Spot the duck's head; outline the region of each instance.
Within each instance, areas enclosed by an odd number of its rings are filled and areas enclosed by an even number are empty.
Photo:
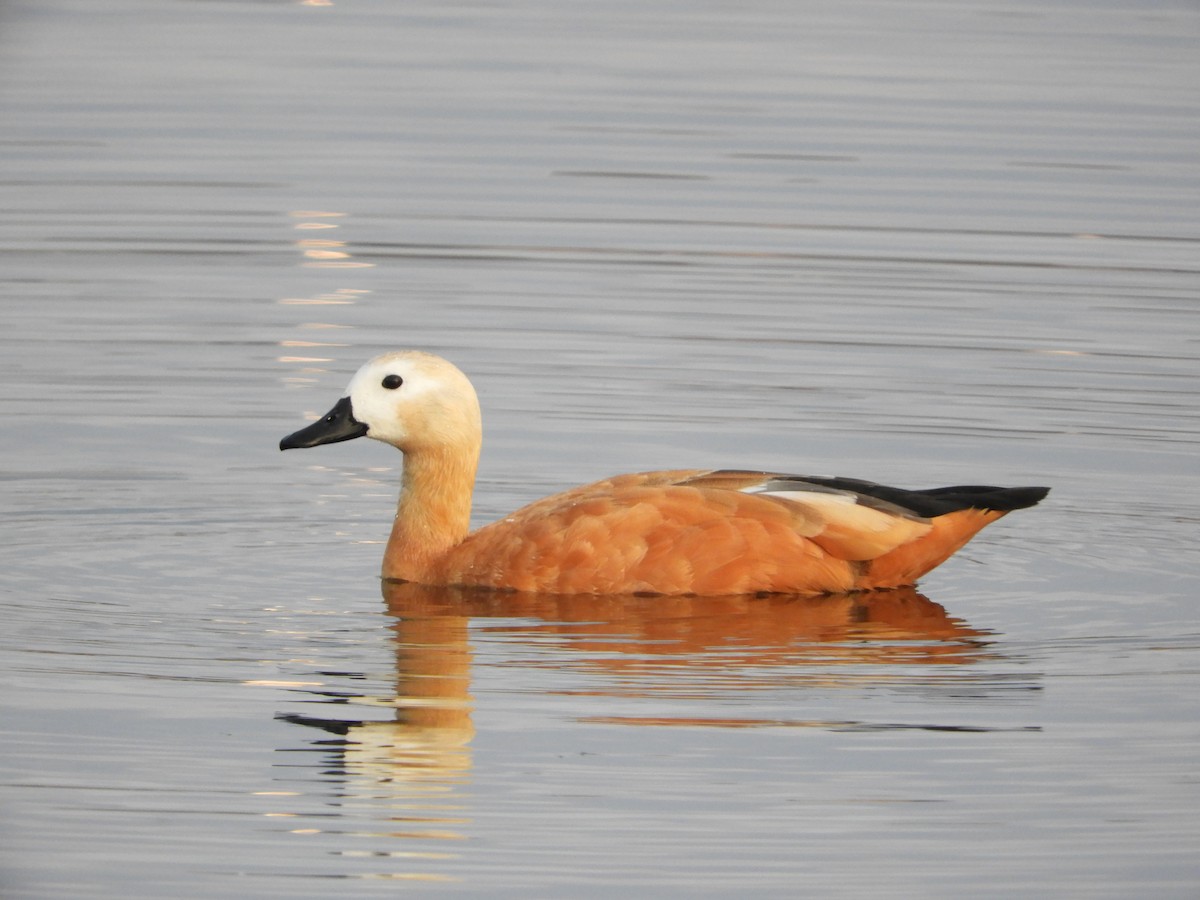
[[[478,448],[481,431],[480,411],[476,394],[470,382],[458,368],[440,357],[417,351],[403,351],[385,354],[368,361],[351,379],[345,396],[321,419],[283,439],[279,449],[307,448],[366,436],[391,444],[407,454],[429,448],[470,447]]]

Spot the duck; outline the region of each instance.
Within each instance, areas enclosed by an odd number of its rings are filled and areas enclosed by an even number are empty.
[[[572,595],[819,595],[906,587],[953,555],[984,527],[1014,510],[1035,506],[1050,488],[967,485],[907,490],[849,477],[795,475],[742,469],[681,469],[617,475],[540,499],[472,532],[470,526],[472,499],[482,441],[481,408],[472,382],[452,362],[424,351],[408,350],[382,354],[365,363],[351,379],[346,392],[326,415],[280,440],[280,450],[316,447],[366,437],[390,444],[404,454],[398,505],[384,554],[381,575],[386,582]]]

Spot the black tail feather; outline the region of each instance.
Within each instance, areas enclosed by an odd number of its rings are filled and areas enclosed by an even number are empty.
[[[952,486],[913,492],[936,498],[940,501],[951,501],[954,505],[954,509],[973,508],[1001,511],[1010,511],[1034,506],[1047,496],[1051,488],[1038,486],[1011,487],[977,486]]]
[[[910,490],[891,487],[853,478],[804,477],[803,480],[837,489],[853,491],[891,503],[924,517],[931,518],[959,510],[971,508],[1005,512],[1034,506],[1049,493],[1049,487],[1005,487],[970,485],[941,487],[932,489]]]

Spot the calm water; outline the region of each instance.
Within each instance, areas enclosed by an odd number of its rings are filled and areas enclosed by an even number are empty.
[[[1040,3],[465,3],[19,0],[0,9],[1,510],[0,893],[6,898],[488,896],[1130,897],[1195,897],[1200,887],[1198,504],[1200,497],[1200,14],[1194,4]],[[721,465],[852,475],[919,487],[959,481],[1054,485],[1049,501],[995,526],[913,592],[824,599],[599,601],[471,596],[409,588],[382,595],[376,575],[399,470],[395,452],[363,441],[281,457],[277,440],[332,404],[362,359],[410,345],[451,356],[478,384],[488,432],[475,512],[482,523],[549,491],[622,470]]]

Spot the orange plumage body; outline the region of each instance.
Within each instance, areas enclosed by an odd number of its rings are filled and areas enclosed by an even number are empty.
[[[471,534],[418,572],[393,567],[405,579],[439,585],[457,584],[553,593],[647,593],[717,595],[766,592],[813,594],[908,585],[947,558],[984,526],[1004,513],[977,510],[926,520],[902,513],[880,512],[868,539],[853,531],[854,505],[819,502],[829,495],[816,494],[817,504],[741,491],[730,482],[748,484],[777,476],[752,473],[673,471],[619,476],[545,498]],[[389,547],[388,556],[404,557],[404,546]]]

